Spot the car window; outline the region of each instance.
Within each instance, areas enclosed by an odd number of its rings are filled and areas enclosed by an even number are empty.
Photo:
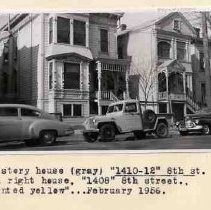
[[[39,111],[31,109],[25,108],[21,108],[21,116],[32,117],[40,117],[41,115],[41,113]]]
[[[17,108],[9,107],[4,107],[0,108],[0,116],[6,116],[10,117],[11,116],[18,116],[18,109]]]
[[[125,106],[125,112],[137,112],[137,108],[136,103],[127,103]]]
[[[117,105],[109,106],[108,111],[108,113],[117,112],[122,111],[123,105],[124,104],[115,104]]]

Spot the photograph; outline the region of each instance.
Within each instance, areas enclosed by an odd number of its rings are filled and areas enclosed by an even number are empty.
[[[56,151],[135,150],[164,150],[211,149],[211,69],[210,65],[211,55],[211,11],[156,9],[158,10],[120,11],[109,11],[69,12],[30,13],[21,12],[0,14],[0,151]]]

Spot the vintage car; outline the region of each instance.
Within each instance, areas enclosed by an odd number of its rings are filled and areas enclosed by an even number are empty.
[[[169,132],[167,119],[165,117],[156,115],[153,110],[146,110],[142,111],[141,104],[136,100],[124,100],[110,104],[107,111],[106,115],[102,116],[97,116],[88,118],[84,123],[85,129],[83,132],[84,137],[87,142],[92,142],[97,141],[98,137],[102,140],[111,141],[115,139],[115,135],[133,132],[134,136],[139,139],[143,138],[147,133],[155,133],[158,137],[163,138],[167,137]]]
[[[32,106],[20,104],[0,104],[0,141],[2,142],[4,141],[23,140],[25,141],[26,145],[33,145],[40,144],[51,145],[56,141],[57,137],[70,135],[74,133],[74,131],[70,125],[59,121],[56,117],[41,110]]]
[[[210,134],[211,128],[211,113],[207,113],[203,112],[204,113],[189,114],[186,116],[185,117],[184,121],[180,122],[178,126],[179,131],[181,135],[186,135],[190,133],[200,133],[206,135]]]

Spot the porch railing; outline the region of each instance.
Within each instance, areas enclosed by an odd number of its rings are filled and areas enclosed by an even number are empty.
[[[119,100],[112,91],[101,91],[101,100],[118,101]],[[98,97],[98,93],[100,92],[96,91],[95,93],[95,97],[97,100]]]
[[[158,100],[172,100],[185,101],[186,99],[186,97],[184,93],[169,93],[169,94],[166,92],[159,92],[158,95]]]

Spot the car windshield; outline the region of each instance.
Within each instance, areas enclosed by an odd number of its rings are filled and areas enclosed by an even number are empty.
[[[122,111],[123,105],[124,104],[114,104],[116,105],[112,105],[108,107],[108,109],[107,113],[117,112]]]

